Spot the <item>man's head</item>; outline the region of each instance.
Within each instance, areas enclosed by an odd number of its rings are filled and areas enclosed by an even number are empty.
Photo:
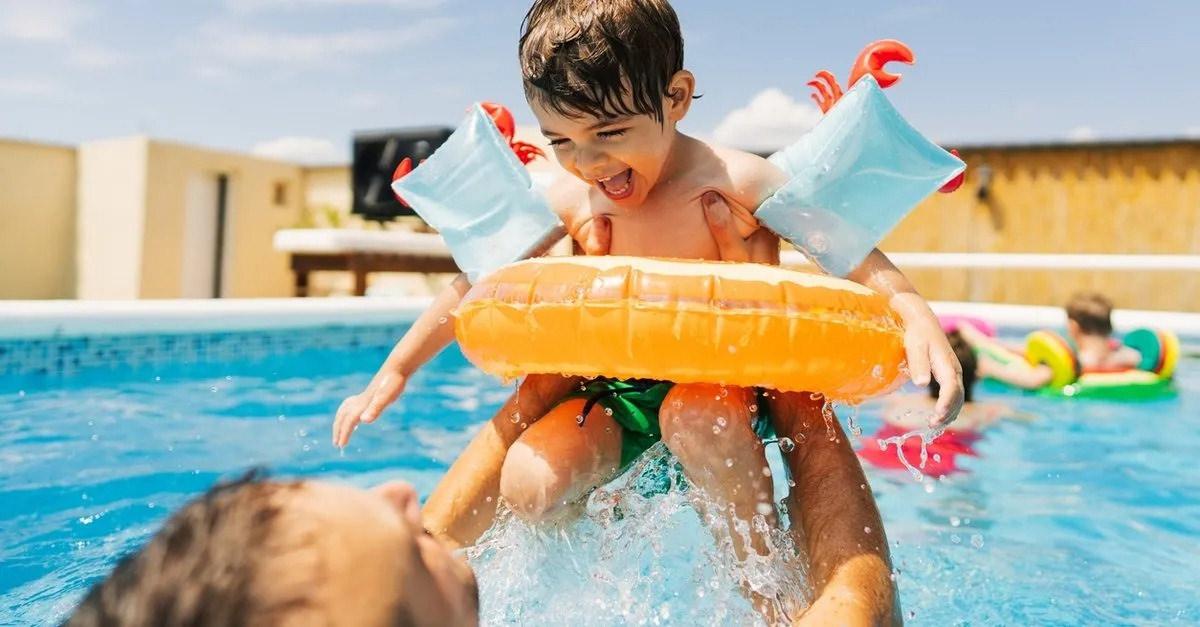
[[[1089,335],[1106,337],[1111,335],[1113,331],[1111,320],[1112,304],[1110,300],[1101,294],[1093,292],[1081,292],[1072,296],[1065,307],[1068,320],[1068,332],[1074,338]]]
[[[407,484],[387,484],[371,491],[322,482],[268,482],[249,477],[237,482],[218,486],[176,512],[140,551],[123,559],[106,579],[94,587],[66,624],[70,626],[231,625],[317,624],[378,626],[468,624],[477,623],[477,591],[469,568],[423,531],[415,492]]]
[[[953,350],[961,365],[964,391],[964,402],[973,402],[973,388],[977,379],[977,358],[971,347],[957,330],[948,333],[947,337]],[[931,397],[936,400],[939,395],[940,387],[935,379],[930,379],[928,390]]]
[[[575,176],[597,187],[614,202],[635,206],[641,203],[663,174],[676,136],[675,126],[687,113],[694,91],[694,77],[683,68],[683,44],[678,18],[666,0],[537,0],[526,16],[518,49],[526,96],[561,165]]]

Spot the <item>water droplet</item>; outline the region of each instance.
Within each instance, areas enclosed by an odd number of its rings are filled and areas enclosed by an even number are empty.
[[[99,439],[99,435],[97,434],[93,434],[90,439],[92,440],[90,441],[98,441]]]
[[[607,407],[604,407],[604,412],[606,416],[612,416],[614,412],[611,408]]]
[[[309,444],[304,444],[302,447],[303,452],[304,451],[308,451],[312,449],[311,448]]]
[[[883,377],[883,369],[882,365],[877,364],[872,368],[871,375],[875,379],[880,381]]]
[[[786,454],[792,452],[795,448],[795,443],[791,438],[783,437],[778,440],[778,445],[781,452]]]
[[[940,462],[942,458],[940,454],[935,452],[932,456],[933,461],[938,462]]]
[[[215,386],[211,386],[209,389],[211,393],[216,393],[218,392],[218,388]]]
[[[581,414],[576,416],[575,420],[577,424],[578,425],[582,426],[583,425],[585,421],[585,417]]]
[[[712,426],[712,431],[714,435],[722,433],[721,432],[721,427],[716,425]]]
[[[448,320],[447,316],[443,316],[438,319],[439,324],[445,324]]]
[[[770,503],[766,502],[759,502],[756,506],[756,511],[761,515],[766,516],[772,513],[773,509]]]
[[[952,527],[959,527],[962,523],[961,519],[956,516],[952,516],[948,519]]]
[[[931,483],[927,483],[924,485],[924,489],[926,493],[933,493],[935,488],[933,484]]]
[[[155,376],[154,379],[155,382],[160,382],[161,380],[161,376]]]
[[[951,542],[954,544],[960,544],[961,542],[961,537],[957,534],[952,534],[951,537]]]
[[[485,500],[486,502],[490,503],[493,501],[493,497],[492,496],[488,496]]]
[[[864,529],[864,533],[868,534],[872,533],[872,531],[871,527],[867,526],[865,526]]]
[[[758,405],[756,404],[750,404],[748,409],[752,412],[757,412],[758,410]]]
[[[305,429],[300,429],[297,433],[298,437],[304,438],[303,437],[308,437],[308,431]]]
[[[282,422],[286,420],[286,416],[283,414],[279,414],[277,417],[277,421]]]
[[[730,458],[725,459],[725,464],[727,468],[732,468],[734,464],[733,460]]]
[[[514,411],[510,413],[510,419],[512,423],[516,424],[521,421],[521,416],[519,411]]]
[[[717,416],[716,421],[717,425],[723,428],[727,425],[727,421],[725,417],[721,416]]]
[[[771,477],[772,473],[769,467],[763,467],[762,470],[762,475],[766,477]]]
[[[984,540],[981,534],[973,534],[970,540],[971,544],[974,548],[978,549],[982,548],[984,544]]]
[[[225,375],[225,381],[231,381],[233,380],[232,376],[227,375],[226,377]]]

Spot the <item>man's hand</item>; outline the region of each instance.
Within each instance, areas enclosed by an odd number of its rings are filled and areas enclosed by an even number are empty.
[[[378,419],[382,412],[398,398],[406,386],[407,377],[399,373],[384,374],[377,383],[372,383],[363,392],[346,398],[338,409],[332,429],[332,440],[335,447],[344,448],[348,443],[353,433],[360,423],[371,423]]]

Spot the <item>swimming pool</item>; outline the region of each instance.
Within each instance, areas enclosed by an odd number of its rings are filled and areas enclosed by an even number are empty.
[[[0,623],[43,624],[58,621],[119,556],[141,544],[168,512],[218,479],[259,464],[282,476],[320,476],[365,485],[403,476],[425,493],[510,389],[473,369],[456,350],[447,350],[413,381],[401,403],[379,423],[360,430],[344,455],[328,445],[329,420],[341,397],[360,390],[404,328],[395,323],[274,331],[0,341],[0,437]],[[1178,398],[1133,405],[1065,401],[997,392],[1017,409],[1039,416],[1032,422],[1006,422],[988,431],[964,465],[969,472],[937,481],[868,468],[892,545],[905,614],[911,624],[1196,623],[1200,618],[1200,480],[1194,460],[1200,445],[1200,362],[1192,358],[1180,365]],[[501,526],[474,557],[482,583],[485,622],[678,624],[744,622],[749,615],[719,553],[679,494],[626,504],[644,515],[614,519],[607,490],[592,497],[585,520],[569,528],[532,530],[511,522]],[[860,408],[856,421],[868,435],[880,424],[878,403]]]

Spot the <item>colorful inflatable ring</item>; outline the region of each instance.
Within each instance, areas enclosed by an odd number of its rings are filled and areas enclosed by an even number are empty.
[[[904,354],[902,322],[880,294],[850,281],[763,265],[606,256],[539,258],[508,265],[480,280],[465,297],[455,314],[457,338],[466,357],[484,371],[509,379],[533,373],[656,379],[687,383],[703,382],[821,393],[832,399],[854,401],[889,391],[899,385]]]
[[[1074,382],[1079,378],[1081,371],[1074,349],[1067,340],[1057,334],[1050,331],[1041,330],[1031,333],[1026,340],[1026,359],[1032,366],[1045,365],[1052,371],[1052,378],[1048,387],[1055,389],[1060,389]]]
[[[1139,370],[1151,372],[1163,379],[1170,379],[1173,375],[1178,362],[1181,350],[1178,338],[1173,332],[1163,329],[1151,329],[1143,328],[1132,331],[1124,336],[1123,344],[1141,353],[1142,360],[1138,367]]]
[[[1074,348],[1069,341],[1052,332],[1040,331],[1030,335],[1027,342],[1027,359],[1034,364],[1046,364],[1053,373],[1052,383],[1042,391],[1047,395],[1080,398],[1117,400],[1148,400],[1174,395],[1171,379],[1180,354],[1178,338],[1168,330],[1139,329],[1125,335],[1124,344],[1141,352],[1142,361],[1138,368],[1122,371],[1080,371]]]
[[[943,332],[949,334],[957,330],[964,324],[969,324],[986,336],[994,338],[996,334],[995,326],[988,322],[979,318],[969,316],[948,314],[938,316]]]

